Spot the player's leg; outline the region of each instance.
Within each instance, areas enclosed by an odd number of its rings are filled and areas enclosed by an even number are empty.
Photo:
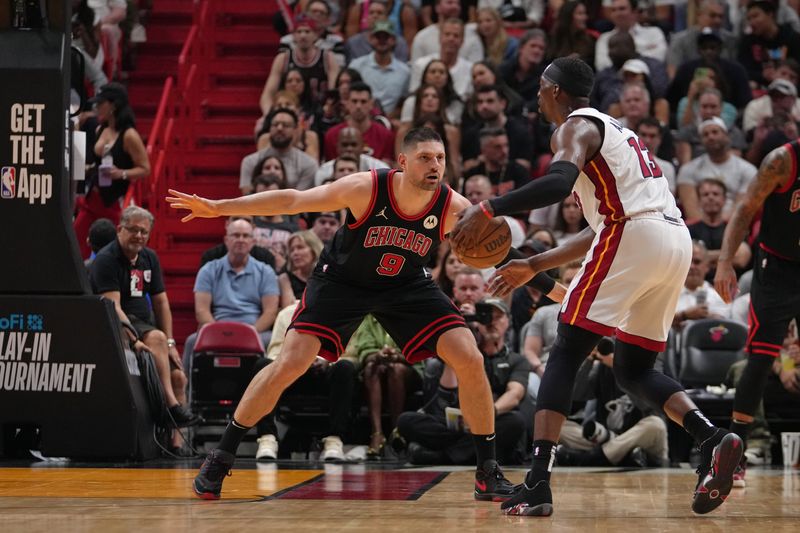
[[[223,480],[234,463],[236,450],[247,432],[265,415],[273,410],[284,390],[308,370],[319,352],[321,344],[317,337],[290,329],[286,334],[281,353],[275,361],[264,368],[251,380],[234,414],[233,420],[229,423],[217,448],[209,453],[193,485],[195,493],[203,499],[219,499]]]
[[[549,483],[557,445],[562,426],[571,407],[574,380],[580,366],[600,339],[601,335],[576,326],[560,323],[558,334],[550,353],[539,391],[534,426],[532,468],[527,474],[523,487],[513,498],[502,504],[501,508],[506,514],[534,516],[548,516],[552,514],[553,504]]]

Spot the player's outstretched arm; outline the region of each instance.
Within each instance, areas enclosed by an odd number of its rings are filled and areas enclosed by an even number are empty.
[[[725,230],[714,280],[715,289],[726,303],[730,303],[738,291],[738,283],[732,262],[738,248],[746,236],[754,216],[761,208],[766,198],[774,191],[795,177],[791,175],[793,166],[791,154],[787,148],[782,146],[771,151],[763,160],[755,178],[748,187],[742,200],[735,207],[734,212]]]
[[[600,132],[597,126],[589,120],[581,117],[573,117],[559,127],[551,138],[551,147],[554,152],[553,160],[546,175],[531,181],[522,187],[511,191],[499,197],[483,201],[466,209],[451,233],[451,239],[456,249],[467,249],[472,247],[492,216],[510,215],[558,203],[569,195],[589,155],[596,153],[601,144]]]
[[[488,292],[498,296],[504,296],[519,287],[525,284],[538,274],[571,261],[584,257],[591,246],[595,236],[594,230],[588,227],[564,244],[525,259],[517,259],[509,262],[495,271],[489,281]],[[562,301],[564,293],[560,299],[553,301]]]
[[[372,178],[369,172],[351,174],[334,182],[304,191],[289,189],[262,192],[231,199],[213,200],[170,189],[166,200],[172,208],[189,210],[191,212],[181,220],[186,222],[195,218],[212,218],[222,216],[245,215],[261,216],[284,215],[308,212],[335,211],[348,207],[357,218],[366,210],[370,200],[372,189]]]

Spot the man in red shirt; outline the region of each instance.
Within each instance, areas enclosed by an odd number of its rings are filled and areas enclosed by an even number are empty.
[[[371,88],[363,82],[356,82],[351,85],[348,100],[344,102],[347,118],[341,123],[333,127],[326,132],[324,141],[325,151],[325,160],[335,159],[338,155],[337,150],[337,140],[339,131],[346,127],[353,127],[361,131],[365,145],[373,151],[368,155],[385,161],[391,165],[394,161],[394,133],[379,122],[373,120],[370,112],[374,105]]]

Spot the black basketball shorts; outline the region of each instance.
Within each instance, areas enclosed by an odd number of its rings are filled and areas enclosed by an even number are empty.
[[[800,322],[800,262],[782,259],[759,248],[756,251],[756,258],[751,289],[751,301],[749,311],[749,330],[746,349],[752,354],[757,353],[778,357],[791,320],[796,317]]]
[[[344,350],[351,337],[368,313],[373,315],[401,349],[408,362],[414,363],[435,355],[438,338],[446,331],[458,327],[466,327],[463,317],[454,304],[430,278],[420,278],[395,288],[382,290],[369,289],[346,284],[327,278],[322,274],[315,273],[310,279],[289,328],[316,336],[322,343],[319,355],[331,361],[336,361]]]

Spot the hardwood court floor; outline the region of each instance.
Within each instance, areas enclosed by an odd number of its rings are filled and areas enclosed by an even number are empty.
[[[774,533],[780,531],[800,532],[800,470],[754,469],[748,471],[748,489],[736,489],[721,508],[706,516],[692,515],[690,506],[695,477],[689,469],[626,470],[560,468],[554,474],[555,515],[548,518],[506,517],[499,512],[499,504],[473,501],[471,468],[384,469],[363,465],[316,465],[320,469],[297,469],[297,465],[257,465],[241,459],[231,477],[226,480],[221,501],[209,502],[193,498],[190,487],[197,462],[161,464],[154,467],[116,468],[37,466],[0,467],[0,532],[53,533],[64,531],[109,532],[172,532],[341,531],[425,533],[459,531],[604,531],[615,532],[677,531]],[[511,481],[522,481],[523,469],[508,469]]]

